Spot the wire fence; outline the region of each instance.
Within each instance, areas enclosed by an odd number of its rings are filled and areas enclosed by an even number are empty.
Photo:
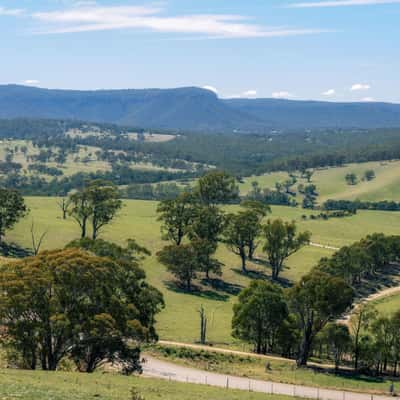
[[[146,370],[146,375],[178,382],[206,385],[228,389],[246,390],[252,392],[264,393],[270,395],[283,395],[302,398],[321,400],[400,400],[396,394],[391,395],[362,393],[340,390],[303,386],[299,385],[257,380],[216,374],[209,374],[205,372],[200,372],[194,371],[189,375],[182,375],[178,374],[152,370]]]

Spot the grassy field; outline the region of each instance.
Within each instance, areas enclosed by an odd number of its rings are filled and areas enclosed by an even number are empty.
[[[395,312],[400,310],[400,294],[395,294],[395,295],[384,297],[380,299],[373,302],[374,307],[375,306],[379,313],[382,313],[388,315],[392,314]]]
[[[386,162],[374,162],[351,164],[343,167],[320,169],[316,170],[312,178],[312,183],[316,185],[319,195],[318,202],[322,203],[328,199],[343,199],[352,200],[357,199],[373,201],[386,200],[391,200],[400,201],[400,161],[388,161]],[[277,172],[260,176],[256,176],[245,178],[244,183],[240,185],[242,193],[247,193],[251,188],[251,181],[258,181],[261,188],[274,188],[276,182],[283,182],[289,178],[288,174],[283,172]],[[352,186],[347,184],[344,177],[349,173],[355,173],[359,179],[359,184]],[[361,181],[364,172],[370,169],[374,170],[376,175],[375,179],[371,181]],[[300,183],[307,184],[298,174],[298,181],[294,186],[295,190]],[[301,200],[300,195],[298,200]]]
[[[70,176],[79,172],[90,173],[94,173],[98,171],[107,171],[112,169],[111,164],[107,161],[103,161],[97,157],[96,152],[102,150],[98,147],[92,146],[79,146],[76,152],[68,155],[65,163],[61,165],[53,161],[43,163],[49,167],[54,167],[62,170],[64,176]],[[0,160],[4,161],[8,150],[13,150],[13,161],[22,165],[23,174],[33,175],[38,173],[27,170],[29,166],[34,163],[29,157],[38,155],[41,149],[33,146],[32,141],[26,140],[0,140]],[[142,170],[157,170],[180,171],[177,169],[160,167],[149,162],[133,162],[129,165],[131,169]],[[165,135],[158,135],[153,137],[155,141],[171,140]],[[21,150],[21,146],[26,146],[27,150],[25,155]],[[56,147],[50,148],[55,154],[60,150]],[[51,179],[53,178],[44,174],[41,174],[44,178]]]
[[[166,308],[158,317],[158,331],[162,339],[189,342],[198,341],[199,321],[197,311],[202,304],[210,318],[208,339],[217,345],[243,347],[230,336],[231,328],[232,306],[236,299],[237,292],[248,285],[250,279],[271,274],[268,268],[253,264],[248,267],[255,272],[244,277],[239,271],[240,265],[239,258],[221,245],[218,251],[218,258],[225,264],[222,277],[213,281],[214,286],[201,284],[201,290],[189,295],[181,293],[173,283],[172,277],[156,260],[155,254],[164,244],[160,237],[160,226],[156,218],[156,202],[146,201],[126,201],[118,218],[102,232],[101,237],[123,244],[127,238],[134,238],[152,251],[153,255],[145,260],[144,265],[149,281],[163,292],[166,300]],[[337,246],[351,243],[370,233],[377,231],[393,234],[400,234],[400,213],[376,212],[369,211],[361,212],[355,216],[341,219],[303,221],[301,215],[310,213],[300,209],[283,207],[273,207],[272,218],[280,217],[289,220],[297,220],[301,230],[310,230],[313,234],[313,241]],[[79,229],[72,219],[63,220],[55,198],[27,198],[27,203],[30,209],[30,214],[8,233],[6,239],[9,243],[13,242],[24,247],[31,247],[30,228],[33,219],[37,233],[48,231],[43,248],[59,248],[79,236]],[[308,246],[290,258],[281,277],[289,284],[298,279],[312,268],[320,258],[332,254],[331,250]]]
[[[6,369],[0,369],[0,400],[7,400],[86,400],[96,398],[103,400],[134,400],[131,393],[133,388],[146,400],[259,400],[267,398],[271,400],[288,400],[288,397],[253,393],[215,388],[207,386],[171,382],[160,380],[135,377],[127,377],[110,373],[103,373],[87,374],[67,372],[60,372],[26,371]]]

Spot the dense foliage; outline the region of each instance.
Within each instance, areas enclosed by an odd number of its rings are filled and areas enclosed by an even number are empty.
[[[47,252],[1,267],[0,280],[0,318],[4,329],[2,337],[3,343],[15,350],[21,359],[21,364],[28,368],[35,369],[39,363],[43,370],[55,370],[63,358],[68,357],[74,360],[79,370],[91,372],[106,362],[118,362],[127,374],[140,369],[140,343],[157,339],[154,328],[154,317],[163,304],[161,293],[145,284],[143,271],[128,260],[117,257],[100,257],[85,251],[69,248],[70,249]]]

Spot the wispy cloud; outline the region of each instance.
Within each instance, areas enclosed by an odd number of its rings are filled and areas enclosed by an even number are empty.
[[[257,95],[257,91],[252,89],[250,90],[248,90],[242,93],[242,97],[248,98],[251,97],[256,97]]]
[[[0,7],[0,16],[13,16],[15,17],[24,14],[25,10],[23,9],[10,9],[2,7]]]
[[[335,89],[330,89],[322,93],[322,95],[327,96],[334,96],[336,93]]]
[[[276,91],[278,92],[273,92],[271,96],[276,99],[286,99],[293,98],[294,96],[293,94],[287,91]]]
[[[22,82],[26,85],[37,85],[41,82],[39,80],[33,79],[29,79]]]
[[[358,84],[353,84],[350,89],[350,91],[357,91],[368,90],[372,87],[368,84],[356,83]]]
[[[360,101],[365,102],[375,102],[375,99],[372,97],[365,97]]]
[[[55,34],[130,29],[158,32],[194,35],[203,35],[208,38],[257,38],[280,37],[317,34],[328,31],[320,29],[310,29],[279,27],[267,27],[254,23],[248,18],[240,15],[218,14],[204,14],[169,16],[164,13],[165,9],[155,6],[104,6],[91,5],[78,7],[46,12],[35,12],[30,16],[40,23],[40,34]]]
[[[334,7],[359,6],[371,5],[394,4],[400,4],[400,0],[324,0],[320,1],[316,1],[300,2],[286,5],[287,8],[313,8]]]

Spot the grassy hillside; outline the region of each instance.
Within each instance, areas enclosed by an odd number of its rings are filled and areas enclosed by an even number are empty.
[[[312,183],[316,185],[319,194],[318,201],[320,204],[329,199],[340,199],[353,200],[358,199],[372,201],[389,200],[400,201],[400,161],[389,161],[387,162],[374,162],[351,164],[342,167],[334,168],[329,168],[316,170],[312,178]],[[278,172],[260,176],[256,176],[245,178],[244,183],[240,185],[241,192],[245,194],[251,189],[251,182],[255,181],[259,182],[261,188],[274,188],[276,182],[282,182],[290,178],[286,172]],[[349,173],[354,173],[359,177],[359,182],[353,186],[347,184],[344,177]],[[375,179],[371,181],[361,181],[364,172],[370,169],[374,170],[376,175]],[[307,184],[307,182],[299,177],[297,182],[293,188],[296,189],[299,183]],[[301,202],[301,196],[298,195],[298,201]]]
[[[239,346],[230,335],[231,327],[232,305],[235,301],[237,292],[248,285],[250,279],[270,274],[270,270],[260,265],[249,265],[254,272],[245,277],[239,273],[240,263],[238,257],[222,246],[218,249],[218,257],[225,264],[222,277],[213,282],[217,288],[203,284],[200,291],[190,295],[183,294],[176,288],[170,275],[156,260],[155,254],[164,244],[160,237],[160,226],[156,218],[156,202],[146,201],[126,201],[118,218],[102,232],[102,237],[122,244],[127,238],[134,238],[151,250],[153,255],[147,259],[144,264],[150,282],[162,290],[166,301],[166,308],[158,317],[158,329],[161,338],[191,342],[198,340],[198,318],[197,311],[202,303],[210,317],[209,332],[209,340],[220,345]],[[272,218],[280,217],[289,220],[297,220],[300,230],[311,230],[314,242],[338,246],[354,242],[367,234],[378,231],[393,234],[400,234],[400,213],[363,211],[353,217],[333,219],[327,221],[313,220],[302,221],[301,215],[311,213],[301,209],[282,207],[272,207]],[[79,229],[72,219],[62,220],[60,211],[57,206],[57,199],[32,197],[27,200],[31,213],[8,234],[6,240],[24,247],[30,247],[30,227],[33,218],[37,233],[48,231],[43,248],[59,248],[79,236]],[[321,257],[330,255],[333,251],[325,249],[308,246],[289,259],[281,277],[289,283],[295,281],[314,266]]]
[[[241,391],[229,390],[199,385],[170,382],[161,380],[133,377],[127,377],[110,373],[102,373],[88,374],[65,372],[24,371],[7,369],[0,369],[0,399],[5,400],[15,400],[19,399],[28,400],[86,400],[96,398],[103,400],[132,400],[131,390],[134,389],[147,400],[229,400],[257,400],[265,399],[267,395]],[[287,400],[285,396],[268,395],[269,400]]]
[[[379,312],[383,313],[388,315],[400,310],[400,294],[396,294],[394,295],[382,298],[373,302],[374,305]]]

